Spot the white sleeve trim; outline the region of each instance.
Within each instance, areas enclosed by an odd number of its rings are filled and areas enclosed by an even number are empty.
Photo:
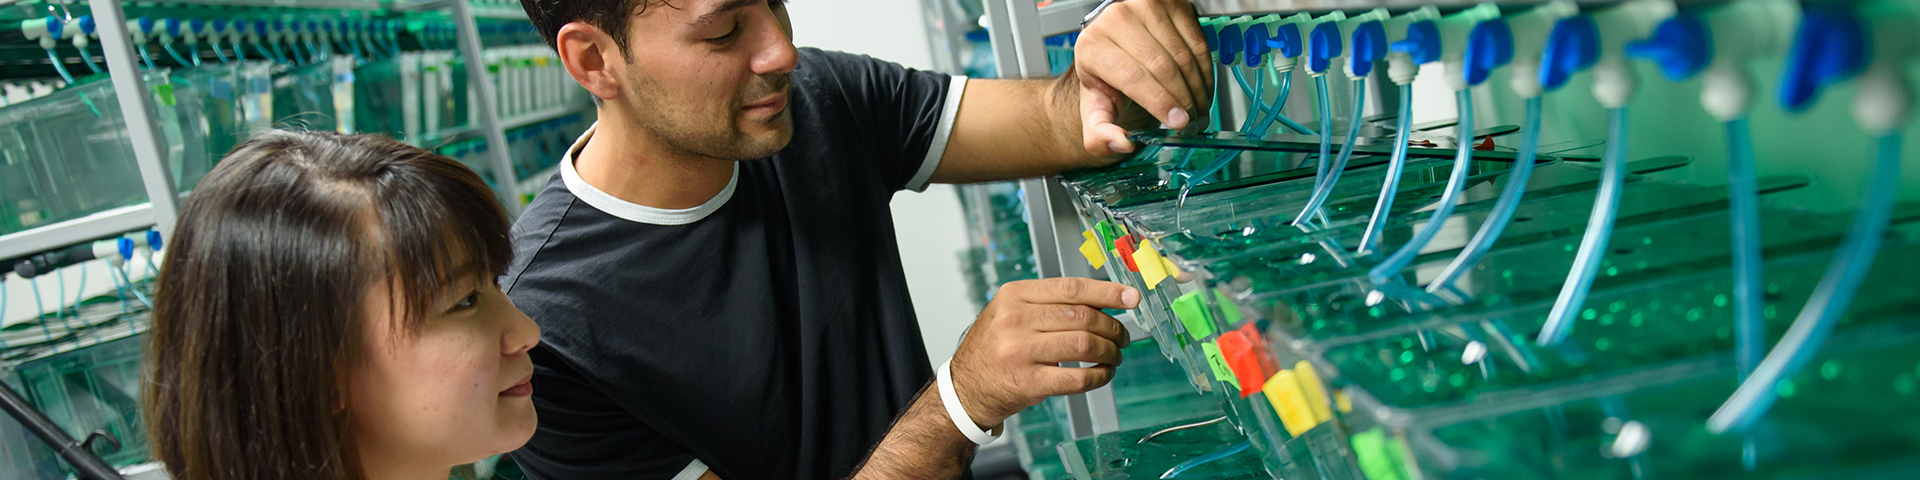
[[[922,193],[927,187],[928,181],[942,160],[949,141],[951,132],[968,77],[964,76],[952,76],[950,82],[949,91],[945,99],[941,116],[932,141],[929,145],[927,155],[920,168],[908,182],[905,188]]]
[[[700,460],[696,458],[692,461],[670,480],[697,480],[711,469]]]

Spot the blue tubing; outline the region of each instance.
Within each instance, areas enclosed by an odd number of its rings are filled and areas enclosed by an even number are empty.
[[[1502,233],[1520,204],[1534,168],[1538,148],[1542,110],[1542,99],[1538,96],[1526,99],[1522,143],[1508,182],[1490,213],[1474,236],[1450,265],[1429,284],[1426,290],[1431,293],[1437,293],[1450,288],[1452,283],[1475,265],[1491,248]]]
[[[1738,378],[1744,381],[1761,360],[1764,337],[1764,293],[1761,226],[1755,162],[1747,120],[1743,117],[1726,122],[1729,158],[1729,178],[1730,214],[1732,222],[1736,359]]]
[[[1306,225],[1316,212],[1320,212],[1321,208],[1330,195],[1350,160],[1361,124],[1360,116],[1364,109],[1366,77],[1360,77],[1353,80],[1353,99],[1349,129],[1342,147],[1333,165],[1326,173],[1326,180],[1318,186],[1307,204],[1291,224],[1296,227]],[[1325,141],[1323,135],[1323,146]]]
[[[1254,127],[1254,132],[1263,138],[1273,122],[1278,121],[1284,126],[1298,133],[1308,135],[1318,135],[1318,133],[1285,116],[1281,111],[1290,95],[1292,73],[1278,73],[1279,78],[1280,92],[1276,100],[1267,111],[1267,117]]]
[[[1776,383],[1795,374],[1808,363],[1850,305],[1883,241],[1898,193],[1901,140],[1897,133],[1879,137],[1877,156],[1865,199],[1846,235],[1808,302],[1781,340],[1728,400],[1708,420],[1708,431],[1715,433],[1746,430],[1758,421],[1776,400]]]
[[[86,49],[78,49],[80,56],[84,63],[93,74],[98,74],[103,73],[98,64],[98,63],[93,60]]]
[[[49,58],[58,75],[70,86],[74,84],[74,79],[66,69],[56,53],[53,49],[46,49]]]
[[[1368,228],[1363,236],[1358,253],[1363,255],[1378,250],[1381,236],[1403,173],[1407,156],[1411,125],[1411,101],[1401,101],[1397,121],[1394,147],[1385,180],[1375,208],[1370,219]],[[1399,99],[1410,99],[1412,92],[1412,83],[1399,85]]]
[[[1253,108],[1248,112],[1240,130],[1243,135],[1249,135],[1257,121],[1262,116],[1260,112],[1268,110],[1264,103],[1265,85],[1263,81],[1264,69],[1255,69],[1255,76],[1253,82],[1253,89],[1248,101]]]
[[[1470,89],[1462,89],[1456,93],[1459,114],[1457,154],[1449,180],[1441,199],[1428,220],[1409,242],[1369,271],[1369,278],[1375,283],[1386,283],[1408,265],[1437,234],[1451,214],[1470,170],[1472,155],[1473,122]],[[1404,163],[1404,142],[1395,149],[1400,157],[1395,163]]]
[[[1161,479],[1168,479],[1204,464],[1220,460],[1248,449],[1252,445],[1249,440],[1187,460],[1175,466],[1159,477]]]
[[[173,47],[171,43],[161,43],[165,51],[177,62],[184,66],[191,65],[196,65],[196,63],[191,62],[179,54],[175,48]]]
[[[1570,331],[1572,322],[1582,308],[1593,281],[1606,254],[1623,189],[1627,149],[1627,122],[1626,109],[1622,107],[1610,110],[1611,123],[1606,151],[1603,160],[1602,177],[1595,204],[1573,266],[1537,339],[1539,345],[1554,345],[1563,341]]]
[[[1331,117],[1331,110],[1327,83],[1324,75],[1314,76],[1320,128],[1320,139],[1316,171],[1315,184],[1317,190],[1324,181],[1327,174],[1330,150]]]

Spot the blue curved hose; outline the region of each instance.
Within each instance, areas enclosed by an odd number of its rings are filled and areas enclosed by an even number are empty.
[[[1328,134],[1332,131],[1331,122],[1331,110],[1327,83],[1324,75],[1314,76],[1320,129],[1320,139],[1314,186],[1317,190],[1324,181],[1327,174],[1330,151],[1330,138]]]
[[[45,49],[53,66],[58,74],[67,85],[74,85],[74,79],[66,69],[56,53],[53,49]]]
[[[1473,149],[1473,119],[1470,89],[1462,89],[1456,93],[1459,115],[1457,128],[1458,146],[1455,160],[1446,189],[1429,219],[1409,242],[1369,271],[1369,278],[1375,283],[1386,283],[1408,265],[1437,234],[1451,214],[1470,171]],[[1396,148],[1397,153],[1404,151],[1404,143]],[[1404,163],[1404,157],[1398,161]]]
[[[1400,106],[1397,121],[1394,147],[1382,189],[1357,253],[1363,255],[1378,250],[1381,236],[1403,173],[1408,152],[1411,126],[1411,103],[1412,87],[1411,83],[1399,84]]]
[[[1265,86],[1263,69],[1255,69],[1255,76],[1252,82],[1253,86],[1249,96],[1249,102],[1253,107],[1244,120],[1240,130],[1243,135],[1250,135],[1255,124],[1260,117],[1262,112],[1268,109],[1264,102]]]
[[[196,65],[196,63],[191,62],[179,54],[175,48],[174,49],[171,43],[161,43],[164,50],[177,62],[184,66],[191,65]]]
[[[93,60],[87,50],[83,48],[77,49],[80,56],[84,63],[93,74],[98,74],[103,73],[98,64],[98,63]]]
[[[234,40],[231,45],[234,56],[234,61],[245,63],[247,61],[244,53],[242,44],[238,40]]]
[[[1287,128],[1304,135],[1318,135],[1318,133],[1283,115],[1282,110],[1290,95],[1292,73],[1279,73],[1280,93],[1276,100],[1268,110],[1267,117],[1254,127],[1254,132],[1263,137],[1271,126],[1273,122],[1277,121]]]
[[[1220,460],[1243,451],[1251,447],[1250,439],[1225,448],[1196,457],[1178,464],[1159,477],[1161,480],[1172,478],[1201,465]]]
[[[1538,148],[1542,110],[1542,101],[1539,96],[1526,99],[1522,143],[1506,185],[1489,215],[1480,228],[1451,264],[1446,267],[1426,289],[1430,294],[1451,288],[1452,283],[1475,265],[1491,248],[1503,232],[1520,204],[1533,171]]]
[[[1627,149],[1627,122],[1626,109],[1622,107],[1610,110],[1610,127],[1607,148],[1603,160],[1602,177],[1595,204],[1573,266],[1536,341],[1542,345],[1555,345],[1564,340],[1571,328],[1571,323],[1583,306],[1592,283],[1606,254],[1623,189]]]
[[[1850,305],[1883,241],[1898,193],[1901,141],[1898,133],[1879,137],[1876,162],[1864,202],[1835,255],[1808,302],[1787,332],[1726,403],[1708,419],[1708,431],[1715,433],[1743,431],[1759,420],[1776,400],[1775,384],[1795,374],[1808,363]]]
[[[1738,378],[1744,381],[1761,360],[1764,337],[1764,321],[1762,317],[1764,305],[1762,243],[1756,168],[1747,120],[1743,117],[1726,122],[1729,159],[1729,178],[1730,213],[1732,226],[1736,360]]]
[[[1325,174],[1326,180],[1318,186],[1307,204],[1291,224],[1296,227],[1304,225],[1317,213],[1324,217],[1324,212],[1319,211],[1331,193],[1350,160],[1361,124],[1361,116],[1365,105],[1366,77],[1360,77],[1353,80],[1353,98],[1349,129],[1342,147],[1332,166]],[[1326,143],[1325,136],[1322,137],[1323,153]]]

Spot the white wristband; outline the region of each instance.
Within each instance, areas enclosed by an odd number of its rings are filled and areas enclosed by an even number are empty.
[[[957,393],[953,385],[949,362],[941,364],[936,373],[936,381],[942,403],[946,410],[950,419],[962,434],[978,445],[985,445],[996,440],[1001,436],[1002,428],[997,427],[991,432],[983,431],[970,417],[960,403]]]

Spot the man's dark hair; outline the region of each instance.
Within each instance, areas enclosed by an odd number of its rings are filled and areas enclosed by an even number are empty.
[[[647,8],[656,5],[664,5],[670,8],[677,8],[666,0],[520,0],[531,22],[550,46],[557,49],[557,35],[562,26],[574,21],[584,21],[608,33],[619,46],[623,56],[628,55],[627,23],[631,16],[644,13]]]

